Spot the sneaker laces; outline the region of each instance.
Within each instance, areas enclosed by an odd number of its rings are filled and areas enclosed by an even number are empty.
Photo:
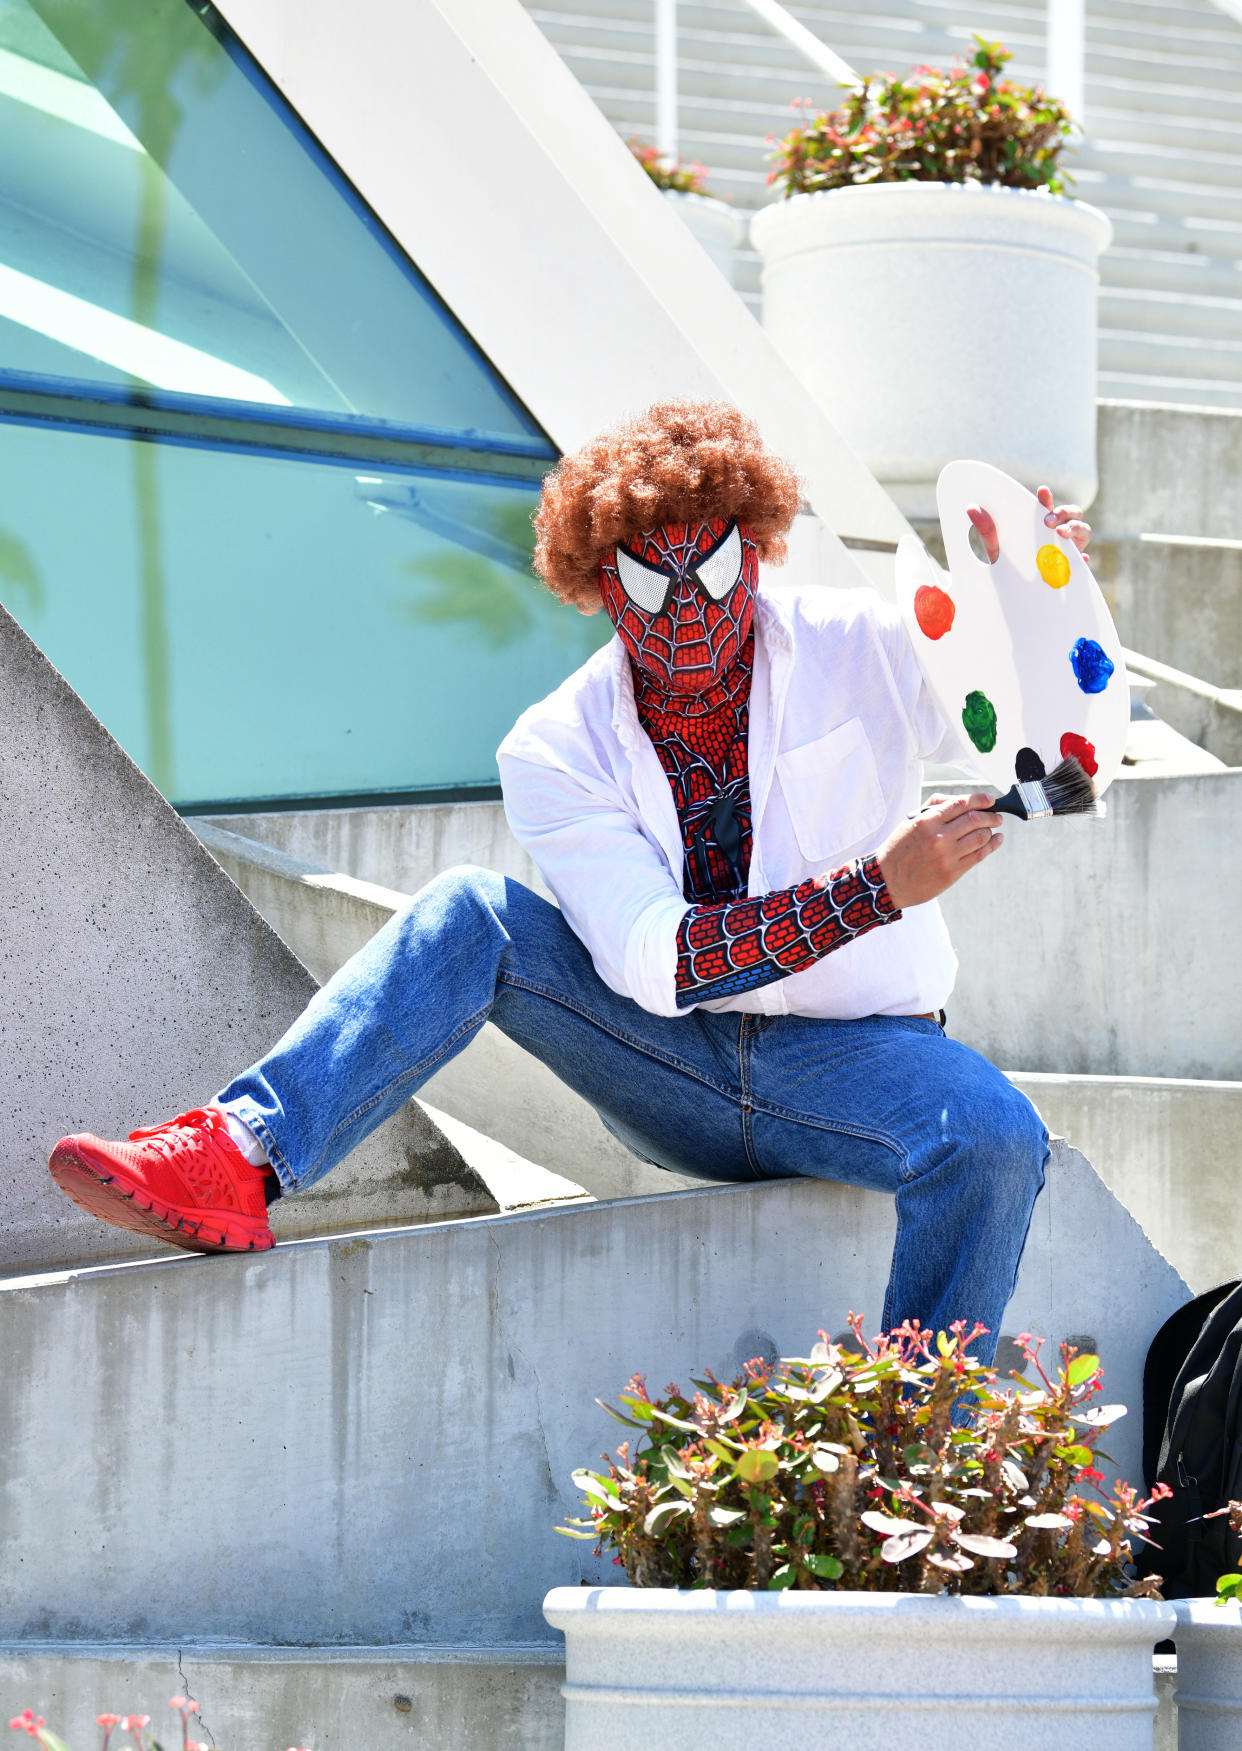
[[[238,1189],[236,1182],[217,1153],[223,1143],[237,1155],[240,1164],[249,1167],[229,1136],[224,1116],[217,1109],[193,1109],[160,1125],[130,1132],[129,1139],[153,1150],[184,1179],[197,1199],[207,1206],[232,1207],[238,1203]]]

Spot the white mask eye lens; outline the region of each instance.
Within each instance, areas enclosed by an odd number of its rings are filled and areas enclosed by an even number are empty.
[[[662,608],[669,590],[670,580],[667,575],[648,566],[637,560],[625,549],[619,545],[615,548],[615,562],[619,578],[627,597],[645,613],[653,614]]]
[[[734,587],[741,575],[743,554],[740,533],[736,525],[711,555],[697,563],[696,570],[699,580],[709,597],[716,601],[722,600]]]

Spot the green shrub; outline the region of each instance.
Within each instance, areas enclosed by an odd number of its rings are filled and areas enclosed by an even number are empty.
[[[1145,1509],[1168,1493],[1162,1485],[1148,1502],[1123,1483],[1104,1496],[1095,1462],[1099,1437],[1125,1407],[1092,1405],[1100,1383],[1099,1359],[1064,1346],[1060,1371],[1050,1380],[1039,1363],[1039,1343],[1025,1334],[1019,1340],[1035,1380],[1020,1379],[1016,1392],[1001,1391],[996,1373],[967,1353],[979,1331],[932,1335],[908,1325],[868,1345],[851,1317],[857,1352],[822,1338],[809,1357],[752,1363],[727,1386],[708,1374],[688,1397],[672,1386],[653,1400],[637,1375],[611,1414],[641,1435],[633,1457],[627,1441],[601,1472],[575,1471],[590,1516],[558,1530],[597,1541],[597,1555],[612,1549],[632,1584],[643,1587],[800,1588],[1098,1597],[1159,1594],[1157,1579],[1134,1584],[1127,1576],[1128,1539],[1146,1532]]]
[[[853,185],[900,181],[974,182],[1062,193],[1066,177],[1058,171],[1058,156],[1075,125],[1065,108],[1038,88],[1020,86],[1000,75],[1011,56],[999,43],[988,43],[976,34],[974,55],[947,71],[920,66],[899,77],[891,75],[869,79],[835,111],[821,114],[789,131],[771,155],[776,164],[767,181],[780,184],[786,196]]]

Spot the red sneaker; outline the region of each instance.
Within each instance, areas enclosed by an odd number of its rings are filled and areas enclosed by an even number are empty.
[[[113,1225],[197,1252],[265,1250],[274,1244],[266,1213],[265,1184],[269,1169],[250,1165],[232,1142],[223,1115],[215,1108],[188,1112],[160,1126],[132,1132],[128,1143],[104,1141],[88,1133],[67,1137],[58,1142],[48,1166],[59,1187],[81,1208]]]

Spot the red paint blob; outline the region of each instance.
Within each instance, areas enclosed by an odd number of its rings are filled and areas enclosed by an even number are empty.
[[[1063,758],[1075,757],[1089,776],[1094,777],[1098,771],[1095,747],[1085,738],[1072,732],[1065,732],[1060,739],[1060,753]]]
[[[930,640],[938,640],[952,628],[956,610],[952,599],[947,593],[935,586],[925,585],[916,590],[914,601],[914,613],[921,630]]]

